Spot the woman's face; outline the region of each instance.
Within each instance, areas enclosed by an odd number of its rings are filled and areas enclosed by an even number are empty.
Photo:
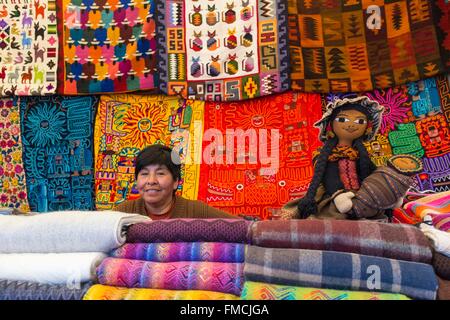
[[[332,129],[335,134],[339,140],[353,141],[362,136],[363,136],[367,128],[367,119],[366,115],[359,111],[355,110],[345,110],[338,113],[336,117],[332,123]]]
[[[141,169],[137,177],[136,187],[144,201],[146,203],[152,206],[165,205],[173,196],[173,191],[177,189],[179,181],[174,179],[171,173],[165,165],[160,165],[156,164],[154,165],[149,165]]]

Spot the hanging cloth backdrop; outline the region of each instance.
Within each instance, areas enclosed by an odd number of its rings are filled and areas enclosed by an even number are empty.
[[[20,114],[16,99],[6,99],[0,99],[0,188],[0,208],[17,208],[24,211],[29,211],[27,199],[25,173],[22,161],[22,148],[20,124]]]
[[[118,1],[114,0],[95,1],[81,0],[59,0],[59,13],[60,23],[59,30],[62,47],[59,55],[65,59],[60,64],[59,93],[69,94],[112,93],[154,89],[155,85],[156,56],[155,23],[153,16],[155,7],[153,0],[133,2],[129,0]]]
[[[450,5],[444,0],[438,1],[434,13],[440,16],[437,6],[443,15],[441,19],[433,19],[432,1],[427,0],[355,1],[346,0],[334,1],[289,0],[289,42],[292,66],[291,77],[293,89],[308,92],[357,92],[390,87],[435,76],[450,71],[448,49],[448,33],[450,29],[448,22],[448,12]]]
[[[374,163],[378,166],[386,164],[387,159],[393,155],[402,154],[412,154],[422,159],[424,166],[423,172],[416,175],[416,183],[412,186],[419,191],[430,190],[441,192],[450,190],[450,84],[448,76],[440,76],[419,81],[383,90],[377,90],[364,93],[370,98],[377,101],[385,107],[380,130],[371,142],[365,144]],[[330,94],[325,97],[327,102],[339,96],[354,96],[357,94]]]
[[[40,0],[26,1],[4,0],[0,6],[0,92],[0,96],[10,96],[19,95],[24,96],[53,94],[56,90],[58,55],[58,43],[56,9],[56,0]]]
[[[312,124],[321,118],[321,95],[311,94],[297,94],[289,92],[286,93],[251,100],[239,103],[225,103],[207,102],[205,108],[205,116],[199,198],[211,205],[234,214],[244,214],[267,219],[279,213],[281,207],[290,200],[301,197],[306,190],[313,173],[311,153],[320,145],[317,138],[318,132]]]
[[[290,86],[288,71],[289,64],[287,42],[287,6],[285,0],[271,1],[243,0],[222,1],[214,0],[155,0],[158,13],[157,29],[158,37],[158,61],[161,89],[165,93],[171,95],[181,94],[185,98],[205,100],[219,100],[226,101],[250,99],[288,90]]]
[[[135,158],[140,151],[147,146],[157,143],[168,145],[179,150],[182,162],[187,152],[194,144],[189,143],[189,138],[194,136],[194,125],[196,121],[200,121],[199,135],[201,135],[201,121],[203,117],[204,102],[187,100],[159,95],[150,96],[125,94],[121,95],[102,96],[99,106],[95,126],[95,164],[96,171],[95,178],[96,205],[98,210],[110,209],[126,200],[135,199],[140,196],[135,188],[134,164]],[[196,200],[198,187],[199,166],[192,162],[182,166],[182,174],[179,192],[183,197]]]
[[[437,34],[439,41],[441,44],[441,55],[444,65],[447,69],[447,71],[450,66],[450,3],[446,0],[434,0],[430,1],[433,7],[433,20],[435,21]]]
[[[95,97],[72,97],[53,96],[49,97],[20,97],[21,128],[24,154],[23,159],[27,181],[28,199],[31,210],[40,212],[70,210],[90,210],[94,209],[93,196],[93,152],[92,148],[94,111],[97,101]]]

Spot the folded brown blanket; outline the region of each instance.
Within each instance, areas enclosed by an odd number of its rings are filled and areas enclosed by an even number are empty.
[[[438,252],[434,251],[433,254],[433,258],[432,263],[436,273],[438,276],[445,280],[450,280],[450,258]]]
[[[450,281],[442,279],[443,278],[437,277],[438,279],[438,283],[439,285],[437,293],[437,300],[450,300]]]
[[[292,248],[344,252],[368,255],[431,264],[432,254],[430,243],[418,228],[408,225],[379,223],[367,221],[335,220],[280,220],[258,221],[252,225],[252,244],[260,247],[281,248]]]

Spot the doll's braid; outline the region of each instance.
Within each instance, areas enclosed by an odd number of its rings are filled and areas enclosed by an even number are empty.
[[[353,145],[356,150],[358,151],[359,157],[359,177],[361,181],[362,181],[375,171],[376,167],[374,163],[372,162],[370,158],[367,150],[363,143],[363,138],[358,138],[360,139],[355,140]]]
[[[318,156],[315,164],[313,178],[305,195],[299,202],[298,207],[298,215],[293,218],[301,219],[305,219],[311,215],[317,213],[317,205],[315,201],[315,197],[317,190],[319,186],[322,181],[327,166],[328,158],[331,153],[336,146],[338,142],[337,136],[326,141]]]

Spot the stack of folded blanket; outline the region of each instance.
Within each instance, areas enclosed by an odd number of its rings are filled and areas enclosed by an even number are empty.
[[[420,228],[424,234],[429,240],[433,248],[433,258],[432,263],[439,280],[439,287],[438,298],[444,300],[450,300],[450,232],[441,230],[437,227],[442,226],[440,223],[435,224],[437,219],[427,216],[429,224],[423,223],[420,224]],[[440,222],[443,220],[437,220]]]
[[[428,241],[418,228],[412,226],[361,221],[323,220],[297,220],[281,221],[260,221],[252,225],[252,246],[247,247],[244,273],[245,281],[241,299],[365,299],[436,299],[438,283],[432,265],[432,252]]]
[[[160,299],[195,300],[228,300],[239,299],[242,290],[245,253],[246,244],[250,243],[251,222],[239,219],[172,219],[164,220],[150,221],[133,225],[129,228],[127,236],[127,243],[121,247],[111,252],[109,257],[105,259],[97,269],[98,284],[91,287],[84,298],[88,300],[109,299],[120,300],[147,299],[156,300]]]
[[[439,280],[439,284],[438,299],[450,300],[450,191],[428,195],[424,195],[415,199],[411,199],[400,209],[394,210],[394,215],[400,223],[412,224],[419,225],[424,234],[429,240],[433,250],[432,264]]]
[[[125,230],[132,224],[149,220],[149,218],[140,215],[119,213],[119,212],[62,211],[42,214],[16,215],[11,216],[5,215],[0,215],[0,282],[0,300],[39,299],[81,299],[87,290],[95,279],[95,269],[106,257],[106,253],[122,245],[125,241]]]

